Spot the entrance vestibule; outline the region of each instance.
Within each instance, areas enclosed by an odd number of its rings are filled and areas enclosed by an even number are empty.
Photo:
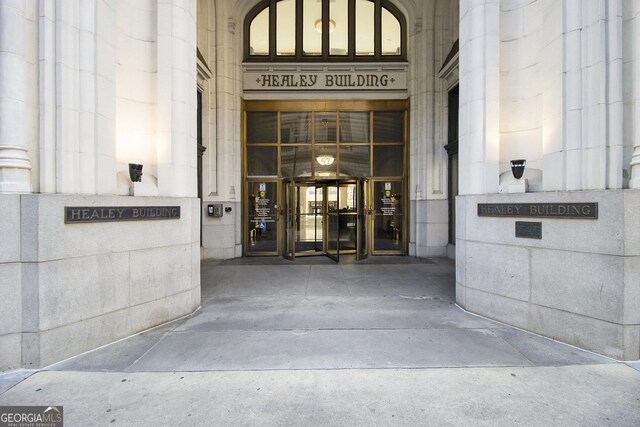
[[[365,192],[367,180],[342,180],[299,182],[284,181],[285,205],[284,203],[285,229],[284,256],[290,260],[298,256],[325,255],[338,262],[341,254],[356,254],[357,260],[368,257],[367,237],[367,198]]]
[[[281,255],[289,259],[302,256],[325,255],[338,262],[340,254],[355,254],[357,259],[383,254],[405,255],[407,251],[406,187],[408,182],[406,141],[407,115],[406,101],[339,101],[331,102],[254,101],[245,103],[244,121],[244,195],[243,213],[244,255]]]

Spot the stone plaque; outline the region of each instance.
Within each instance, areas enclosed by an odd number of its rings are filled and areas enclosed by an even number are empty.
[[[179,219],[181,211],[179,206],[121,206],[97,207],[65,207],[65,223],[86,223],[101,222],[124,221],[156,220],[171,219]]]
[[[479,203],[477,206],[477,215],[487,217],[530,217],[553,218],[578,219],[598,219],[598,203],[487,203]]]
[[[515,221],[515,237],[523,238],[538,239],[542,239],[542,222],[535,222]]]

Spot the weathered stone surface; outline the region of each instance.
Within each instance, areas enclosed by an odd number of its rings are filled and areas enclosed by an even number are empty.
[[[465,270],[465,286],[524,301],[529,301],[529,250],[525,248],[510,247],[472,242],[467,242],[465,252],[466,265]]]
[[[636,279],[640,274],[640,266],[634,251],[639,248],[636,240],[639,195],[627,190],[611,190],[507,195],[458,196],[456,213],[465,220],[459,227],[456,254],[458,292],[464,287],[464,296],[457,299],[470,311],[616,358],[637,358],[639,350],[635,331],[640,321],[640,282]],[[477,217],[477,203],[560,203],[564,202],[580,203],[599,202],[599,218],[595,220],[552,219],[540,218],[535,220],[542,222],[542,239],[519,239],[514,236],[514,218]],[[520,288],[514,288],[514,283],[527,283]]]
[[[531,269],[532,303],[615,323],[622,323],[623,319],[624,284],[624,261],[623,257],[594,254],[538,249],[531,249]]]
[[[20,260],[20,195],[0,194],[0,234],[1,238],[0,251],[0,263],[19,262]]]
[[[21,266],[18,262],[8,264],[0,264],[0,336],[2,335],[20,332],[22,324],[21,320],[22,308],[21,280]]]

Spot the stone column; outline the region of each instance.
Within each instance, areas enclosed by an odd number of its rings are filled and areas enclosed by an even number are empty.
[[[26,100],[27,93],[25,45],[25,1],[16,1],[0,0],[0,193],[24,193],[32,191],[30,177],[31,164],[27,152],[27,145],[25,128]]]
[[[459,64],[460,80],[460,118],[459,147],[460,195],[497,193],[499,181],[499,156],[500,136],[499,132],[500,98],[500,42],[499,38],[500,12],[500,0],[475,1],[471,0],[462,0],[460,4],[460,47]]]
[[[633,19],[631,35],[631,40],[628,41],[632,47],[634,57],[632,60],[632,72],[630,73],[632,77],[632,114],[631,119],[633,123],[631,127],[632,131],[633,152],[630,164],[631,174],[630,188],[636,189],[640,189],[640,53],[637,52],[640,47],[640,11],[636,3],[635,17]]]
[[[190,6],[185,9],[184,2],[176,0],[159,0],[157,7],[158,20],[157,95],[157,123],[158,143],[157,147],[158,191],[160,196],[181,197],[195,197],[197,189],[196,116],[196,90],[197,86],[196,55],[196,17],[195,2],[190,2]]]

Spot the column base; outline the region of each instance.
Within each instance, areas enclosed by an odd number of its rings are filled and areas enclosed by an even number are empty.
[[[30,170],[31,166],[27,153],[27,149],[23,147],[2,145],[0,148],[0,193],[32,193]]]
[[[32,188],[30,180],[30,170],[28,169],[0,168],[0,193],[32,193]]]

